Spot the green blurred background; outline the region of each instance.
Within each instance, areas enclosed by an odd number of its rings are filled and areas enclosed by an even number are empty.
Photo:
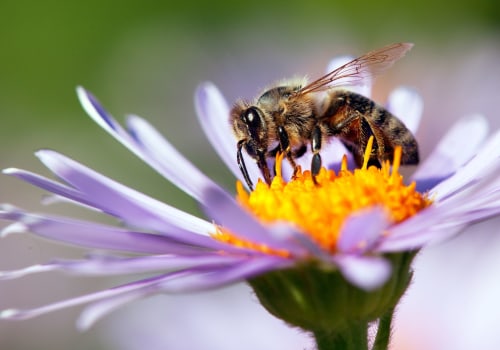
[[[393,42],[410,41],[416,44],[412,52],[377,82],[376,99],[383,101],[390,89],[399,84],[413,85],[421,92],[425,100],[424,120],[418,134],[424,156],[455,119],[474,112],[484,113],[496,128],[500,125],[496,105],[500,88],[500,2],[492,0],[438,2],[427,0],[410,2],[385,0],[348,2],[342,1],[169,1],[18,1],[2,0],[0,7],[0,168],[15,166],[47,173],[31,154],[38,148],[53,148],[129,185],[191,212],[198,213],[194,203],[131,155],[90,121],[79,106],[74,89],[79,84],[92,91],[120,121],[126,113],[135,113],[147,118],[193,162],[230,190],[234,185],[232,177],[209,147],[195,116],[192,93],[200,82],[210,80],[217,84],[230,102],[241,96],[250,98],[268,83],[295,74],[315,76],[322,73],[330,58],[339,54],[357,55]],[[0,323],[0,348],[61,349],[112,348],[97,330],[81,335],[72,329],[78,310],[20,323]],[[77,278],[67,280],[53,275],[0,284],[0,309],[18,305],[33,306],[114,284],[105,279],[92,279],[92,284]],[[28,237],[9,237],[0,242],[0,270],[46,261],[55,255],[74,256],[82,253],[77,250],[65,250]],[[10,202],[35,210],[45,210],[37,203],[42,192],[3,176],[0,180],[0,202]]]

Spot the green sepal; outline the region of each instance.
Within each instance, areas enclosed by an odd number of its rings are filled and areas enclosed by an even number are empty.
[[[416,251],[384,255],[392,263],[392,273],[387,282],[378,289],[371,291],[365,291],[349,283],[337,269],[326,269],[317,262],[307,262],[288,269],[273,271],[249,280],[250,284],[262,305],[272,314],[289,324],[311,332],[316,335],[320,335],[325,338],[333,338],[349,334],[351,330],[366,329],[369,322],[374,321],[392,311],[409,285],[411,278],[411,272],[410,265]]]

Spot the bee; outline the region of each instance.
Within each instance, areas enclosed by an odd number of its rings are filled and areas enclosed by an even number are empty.
[[[280,84],[267,90],[252,103],[241,100],[236,102],[230,112],[229,120],[237,140],[237,163],[249,188],[254,189],[243,158],[242,149],[255,160],[266,183],[271,184],[271,174],[267,160],[276,157],[277,152],[283,152],[296,174],[298,168],[295,160],[306,153],[309,144],[313,155],[310,168],[314,181],[322,166],[322,162],[320,153],[322,145],[332,137],[338,138],[352,154],[355,162],[360,167],[363,162],[363,154],[370,136],[375,137],[368,164],[380,167],[385,160],[392,160],[396,146],[401,146],[402,150],[401,164],[417,164],[419,160],[418,145],[413,135],[399,119],[367,97],[341,87],[360,85],[391,67],[397,61],[414,45],[410,43],[396,43],[367,53],[349,62],[308,84],[299,82]]]

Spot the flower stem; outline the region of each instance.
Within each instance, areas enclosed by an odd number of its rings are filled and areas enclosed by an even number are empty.
[[[389,346],[390,341],[391,331],[392,331],[391,326],[394,310],[395,309],[391,309],[379,319],[379,323],[377,333],[374,344],[372,350],[387,350]]]
[[[317,346],[317,350],[368,350],[367,333],[367,325],[362,323],[361,324],[350,327],[339,333],[335,333],[320,331],[315,331],[314,334]]]

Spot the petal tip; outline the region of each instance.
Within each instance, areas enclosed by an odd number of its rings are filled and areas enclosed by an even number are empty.
[[[1,230],[0,231],[0,237],[3,238],[9,236],[13,234],[24,233],[28,232],[28,228],[25,224],[18,222],[12,224],[7,226]]]
[[[15,168],[7,168],[2,170],[2,173],[6,175],[12,175],[16,173],[19,169]]]
[[[0,312],[0,319],[6,319],[4,320],[11,319],[17,319],[18,317],[21,313],[21,311],[17,309],[6,309],[1,311]]]

